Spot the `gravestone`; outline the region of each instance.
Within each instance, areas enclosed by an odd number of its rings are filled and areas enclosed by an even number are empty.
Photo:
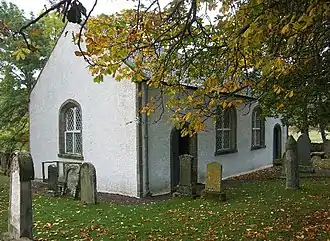
[[[67,170],[66,181],[65,179],[66,185],[66,190],[65,192],[71,196],[77,198],[79,193],[79,186],[78,188],[79,182],[79,166],[69,166]]]
[[[314,168],[315,165],[316,164],[321,161],[322,161],[322,158],[320,156],[314,155],[311,159],[311,161],[313,165]]]
[[[285,166],[286,176],[286,189],[298,189],[299,187],[299,171],[298,160],[297,147],[297,143],[293,137],[291,134],[287,141],[286,146]]]
[[[81,165],[80,170],[80,192],[81,200],[83,203],[90,204],[96,204],[97,200],[97,194],[96,175],[96,171],[94,165],[88,162],[86,162]]]
[[[48,189],[51,190],[55,191],[57,194],[58,188],[58,178],[59,174],[58,167],[55,165],[49,165],[48,168]]]
[[[11,238],[15,239],[26,238],[33,239],[32,230],[33,226],[32,213],[32,201],[31,180],[34,180],[34,168],[32,159],[31,155],[27,152],[18,152],[18,151],[13,154],[13,158],[11,163],[10,184],[10,199],[8,221],[8,234]]]
[[[308,136],[304,133],[300,135],[297,141],[298,158],[299,166],[299,171],[305,173],[310,173],[315,172],[311,160],[311,142]]]
[[[186,196],[191,196],[196,194],[196,183],[194,180],[194,175],[196,175],[194,172],[195,168],[193,166],[193,161],[194,157],[190,155],[186,154],[179,156],[180,162],[180,180],[178,189],[178,193],[181,195]]]
[[[224,201],[226,200],[226,196],[224,192],[223,193],[222,182],[222,165],[216,162],[212,162],[207,164],[207,177],[205,186],[205,190],[203,192],[202,196],[206,198],[214,198],[218,200]]]

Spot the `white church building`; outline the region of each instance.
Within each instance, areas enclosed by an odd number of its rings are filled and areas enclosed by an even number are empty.
[[[198,183],[205,183],[207,163],[215,161],[223,165],[223,172],[224,178],[271,166],[274,159],[280,158],[284,149],[284,143],[287,136],[287,128],[281,124],[280,119],[268,118],[264,120],[260,118],[260,109],[256,101],[251,108],[243,106],[223,112],[217,120],[215,125],[211,119],[206,123],[206,129],[193,137],[181,137],[169,119],[170,111],[166,110],[159,121],[159,113],[154,113],[148,117],[138,112],[139,108],[152,97],[159,94],[159,89],[148,89],[145,85],[132,83],[129,79],[118,82],[108,75],[102,83],[94,83],[91,75],[83,58],[75,56],[77,46],[72,42],[71,31],[77,29],[75,25],[68,24],[59,39],[30,96],[30,150],[34,161],[36,178],[42,178],[42,162],[49,160],[71,160],[94,163],[97,174],[97,185],[98,191],[120,194],[135,197],[142,197],[148,194],[157,195],[171,192],[179,182],[180,175],[179,154],[192,154],[197,161]],[[137,95],[142,90],[142,99]]]

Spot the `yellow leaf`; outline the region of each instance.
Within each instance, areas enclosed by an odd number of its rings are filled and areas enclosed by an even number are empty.
[[[184,120],[188,121],[190,119],[192,115],[192,114],[193,113],[189,112],[184,116]]]
[[[289,98],[293,97],[294,96],[294,92],[291,90],[289,93]]]
[[[281,93],[283,89],[279,86],[274,85],[276,86],[274,86],[274,91],[276,94],[280,94]]]
[[[284,35],[289,32],[290,28],[290,24],[285,25],[282,29],[281,32],[283,35]]]
[[[211,99],[208,105],[208,108],[211,109],[215,103],[215,100],[213,99]]]

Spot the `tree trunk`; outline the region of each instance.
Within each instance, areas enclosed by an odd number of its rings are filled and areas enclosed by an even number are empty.
[[[304,115],[302,126],[300,128],[301,134],[306,134],[309,138],[309,125],[307,111],[307,107],[304,114]]]
[[[322,139],[322,142],[325,143],[327,139],[326,136],[325,129],[325,125],[321,124],[319,126]]]
[[[308,126],[304,126],[300,128],[300,130],[301,134],[306,134],[309,138],[309,127]]]

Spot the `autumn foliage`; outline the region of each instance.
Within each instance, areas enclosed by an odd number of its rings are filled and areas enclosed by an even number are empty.
[[[160,88],[163,95],[167,96],[166,107],[174,111],[172,118],[180,128],[187,122],[190,124],[185,134],[191,134],[203,130],[205,119],[216,116],[216,109],[241,105],[245,101],[240,95],[250,95],[262,102],[269,109],[265,113],[272,116],[300,103],[294,97],[303,98],[306,94],[306,88],[300,88],[308,85],[309,89],[318,87],[314,80],[318,78],[316,69],[321,66],[316,61],[323,58],[328,42],[328,29],[326,24],[329,19],[329,1],[283,1],[261,0],[239,1],[222,1],[221,5],[216,1],[173,1],[162,10],[157,5],[139,6],[138,10],[125,10],[119,13],[89,19],[88,28],[82,40],[86,42],[87,51],[81,54],[91,62],[90,70],[97,82],[102,81],[104,75],[112,75],[119,81],[126,79],[136,82],[145,82],[149,88]],[[152,100],[142,111],[151,114],[157,106],[157,100]],[[213,20],[208,18],[207,11],[216,10],[216,16]],[[300,77],[306,73],[305,68],[314,74],[308,79]],[[186,85],[195,87],[195,91],[187,91]],[[299,76],[299,80],[294,76]]]
[[[122,11],[115,14],[92,17],[80,3],[83,11],[78,13],[88,19],[87,24],[80,18],[79,23],[88,27],[88,31],[80,31],[76,39],[81,49],[75,55],[84,57],[90,65],[90,70],[96,82],[102,82],[105,75],[114,76],[118,81],[127,80],[138,83],[145,82],[149,88],[159,88],[161,96],[151,99],[141,111],[149,115],[159,108],[173,110],[172,120],[179,127],[186,126],[184,134],[192,134],[204,129],[205,120],[216,116],[218,108],[230,108],[258,100],[262,107],[264,116],[281,116],[285,124],[295,124],[326,123],[330,112],[327,107],[329,91],[329,39],[330,2],[325,0],[298,0],[294,1],[280,0],[226,0],[222,1],[212,0],[186,0],[171,1],[165,7],[161,7],[160,0],[152,1],[135,1],[137,5],[136,9]],[[62,0],[51,8],[72,9],[75,5],[68,8],[69,1]],[[17,58],[23,59],[29,50],[23,47],[16,53]],[[69,12],[64,10],[68,20],[72,17]],[[86,43],[86,50],[81,48],[82,41]],[[187,86],[194,87],[194,91],[188,90]],[[242,98],[247,95],[254,98]]]

